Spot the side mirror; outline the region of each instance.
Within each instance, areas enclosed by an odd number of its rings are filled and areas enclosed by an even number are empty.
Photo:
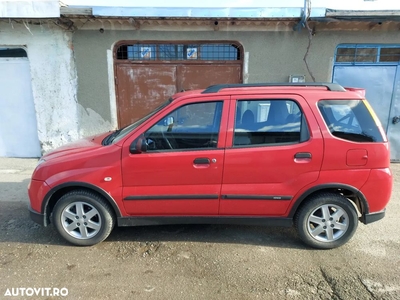
[[[148,151],[147,150],[147,144],[145,139],[143,135],[141,135],[131,143],[129,150],[131,154],[137,154]]]

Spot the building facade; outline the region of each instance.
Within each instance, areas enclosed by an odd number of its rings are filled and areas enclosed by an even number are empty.
[[[97,10],[93,8],[61,8],[60,19],[22,21],[17,19],[0,22],[1,41],[0,48],[4,50],[18,48],[26,50],[31,79],[31,98],[25,102],[32,104],[30,129],[36,123],[39,152],[45,152],[75,139],[122,127],[136,120],[178,91],[199,88],[218,83],[245,83],[301,81],[334,81],[344,85],[356,85],[366,88],[368,97],[383,123],[392,144],[392,160],[400,160],[400,136],[393,120],[400,112],[400,103],[397,84],[400,80],[397,70],[400,59],[400,21],[393,13],[364,15],[318,9],[307,18],[302,18],[301,11],[294,16],[284,12],[277,16],[268,13],[233,17],[221,15],[201,16],[143,16],[128,10]],[[0,156],[16,156],[15,152],[1,152],[6,146],[0,144]],[[18,108],[4,106],[7,113],[18,114]],[[5,134],[0,132],[0,141],[4,141]],[[2,101],[9,104],[12,97]],[[19,152],[17,156],[25,156]]]

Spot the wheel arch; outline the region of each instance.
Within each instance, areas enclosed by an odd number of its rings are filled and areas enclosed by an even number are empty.
[[[57,201],[65,194],[69,192],[74,190],[81,189],[93,192],[99,195],[107,201],[111,206],[117,218],[122,216],[119,208],[115,201],[106,191],[99,187],[88,183],[82,182],[68,182],[59,185],[51,189],[46,195],[42,203],[42,211],[45,216],[45,225],[50,224],[50,216]]]
[[[296,213],[302,204],[306,202],[309,197],[319,193],[328,192],[332,192],[341,194],[355,204],[359,212],[364,215],[369,213],[369,208],[368,203],[363,193],[356,188],[352,186],[344,184],[338,183],[328,183],[313,187],[304,192],[299,196],[294,204],[290,210],[289,217],[293,218]]]

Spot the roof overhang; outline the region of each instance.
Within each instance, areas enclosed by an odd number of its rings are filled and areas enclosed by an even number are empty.
[[[93,7],[92,10],[94,16],[107,17],[144,17],[195,18],[249,18],[253,19],[274,18],[300,18],[303,13],[303,8],[289,7],[278,8],[274,7],[253,7],[249,8],[243,7],[229,7],[225,8],[215,7],[210,8],[188,7],[115,7]],[[313,8],[310,17],[324,17],[326,9],[324,8]]]

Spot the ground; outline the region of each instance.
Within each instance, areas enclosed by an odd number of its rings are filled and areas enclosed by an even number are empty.
[[[400,299],[400,228],[396,224],[400,215],[400,164],[391,164],[395,180],[393,195],[384,220],[368,225],[360,224],[356,233],[350,242],[339,248],[331,250],[315,250],[303,245],[292,228],[269,228],[245,226],[220,226],[212,225],[139,227],[135,228],[115,228],[107,240],[92,247],[77,247],[69,245],[60,238],[52,226],[45,228],[30,221],[27,210],[28,198],[26,189],[37,160],[0,158],[0,299],[26,298],[35,299],[55,298],[43,296],[21,297],[21,288],[66,288],[68,293],[67,299],[361,299]],[[19,292],[19,297],[6,296],[13,292]]]

